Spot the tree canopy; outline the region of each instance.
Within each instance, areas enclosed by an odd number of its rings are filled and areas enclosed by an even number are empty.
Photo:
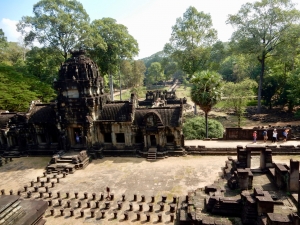
[[[36,40],[45,47],[51,47],[60,51],[65,60],[67,59],[69,51],[72,49],[90,45],[89,40],[89,28],[90,30],[89,21],[89,15],[88,15],[80,2],[76,0],[41,0],[33,6],[33,12],[34,16],[23,16],[17,26],[18,30],[25,36],[24,40],[28,45],[33,43]]]
[[[232,35],[231,39],[232,45],[236,50],[245,53],[249,53],[256,56],[261,65],[261,70],[259,78],[258,97],[258,113],[261,109],[261,94],[264,74],[265,72],[266,58],[277,53],[278,46],[285,42],[285,34],[293,24],[299,22],[300,17],[299,11],[294,8],[294,6],[290,0],[262,0],[259,2],[251,3],[247,3],[243,5],[237,14],[233,15],[229,15],[227,22],[237,29]]]
[[[211,16],[203,12],[198,12],[196,8],[191,6],[187,9],[182,18],[181,17],[176,19],[176,24],[172,27],[172,31],[170,41],[164,48],[164,52],[171,56],[178,64],[179,68],[180,68],[185,72],[190,75],[194,74],[196,71],[200,71],[208,68],[207,62],[210,56],[210,52],[209,47],[216,41],[217,37],[217,31],[212,28],[212,23]]]
[[[247,104],[250,100],[254,98],[254,91],[257,86],[257,84],[255,81],[248,78],[238,83],[228,82],[224,85],[223,94],[225,98],[225,107],[228,108],[233,108],[235,112],[238,119],[238,127],[241,127],[241,121],[246,108]]]
[[[92,49],[91,48],[89,52],[100,68],[102,73],[110,76],[110,84],[111,96],[113,100],[113,88],[112,75],[117,73],[118,70],[119,72],[121,60],[130,59],[137,55],[139,50],[137,41],[129,34],[126,26],[117,23],[115,19],[109,18],[104,18],[99,20],[94,20],[91,25],[92,36],[95,37],[99,36],[103,39],[105,46],[104,48],[97,45],[94,45]]]
[[[191,92],[191,98],[193,102],[197,105],[203,110],[205,114],[206,124],[206,137],[208,137],[207,117],[213,106],[221,99],[222,91],[222,87],[223,83],[221,75],[213,71],[209,71],[207,70],[205,71],[199,72],[194,74],[190,81],[192,85]]]

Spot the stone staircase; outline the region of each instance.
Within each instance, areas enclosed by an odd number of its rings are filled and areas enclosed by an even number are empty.
[[[24,210],[20,205],[19,197],[17,196],[2,196],[2,200],[7,204],[2,205],[0,208],[0,224],[3,225],[12,225],[22,217],[25,215],[25,211]]]
[[[147,161],[156,161],[157,159],[157,148],[153,147],[152,147],[148,149]]]

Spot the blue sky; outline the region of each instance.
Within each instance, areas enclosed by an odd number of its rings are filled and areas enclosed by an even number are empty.
[[[247,2],[253,2],[256,0],[79,0],[89,15],[91,20],[100,19],[104,17],[110,17],[116,19],[118,23],[125,25],[128,29],[129,33],[136,39],[139,45],[140,52],[138,58],[144,58],[162,50],[164,46],[169,40],[172,26],[176,23],[176,18],[181,17],[188,7],[192,6],[196,7],[198,11],[202,11],[211,15],[213,23],[213,27],[218,31],[218,38],[222,41],[227,41],[230,37],[233,31],[232,27],[225,22],[229,14],[233,14],[237,13],[241,6]],[[18,41],[21,39],[19,34],[16,31],[15,24],[24,16],[32,16],[33,5],[39,0],[0,0],[0,28],[2,28],[8,41]],[[296,8],[300,9],[299,3]]]

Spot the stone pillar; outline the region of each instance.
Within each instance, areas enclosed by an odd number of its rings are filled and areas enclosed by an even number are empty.
[[[266,168],[270,168],[273,167],[272,154],[272,150],[270,149],[266,149],[265,154]]]
[[[290,168],[289,181],[289,191],[292,192],[298,192],[299,186],[299,161],[295,161],[292,159],[290,159]]]
[[[247,170],[243,169],[237,169],[238,180],[239,186],[241,190],[248,190],[249,183],[248,179],[249,175]]]
[[[260,151],[260,169],[264,170],[265,168],[266,170],[266,149],[264,148],[263,147]]]
[[[147,137],[148,136],[144,135],[144,147],[147,148]]]
[[[247,157],[247,161],[246,168],[251,168],[251,149],[250,148],[246,148]]]
[[[278,188],[282,190],[286,190],[289,182],[287,178],[288,174],[288,171],[285,164],[275,163],[275,181]]]
[[[114,132],[112,132],[111,135],[112,141],[112,143],[115,147],[116,143],[116,136]]]
[[[297,208],[297,213],[299,217],[300,215],[300,188],[298,190],[298,195]],[[300,181],[299,179],[298,184],[300,186]]]

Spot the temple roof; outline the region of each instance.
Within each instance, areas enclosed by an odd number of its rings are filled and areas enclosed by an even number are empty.
[[[71,52],[72,56],[63,63],[59,71],[59,75],[58,79],[61,80],[66,80],[64,79],[71,80],[95,80],[99,79],[101,80],[103,79],[100,75],[97,64],[95,62],[85,55],[85,51],[81,50],[77,51],[75,51]]]
[[[161,107],[157,108],[146,109],[142,108],[137,108],[135,112],[134,124],[140,126],[144,125],[143,124],[144,117],[149,113],[151,112],[155,112],[155,114],[158,114],[164,126],[175,127],[181,126],[180,125],[181,111],[182,111],[181,107]]]
[[[119,103],[109,103],[104,105],[102,110],[99,116],[99,119],[97,120],[106,121],[117,121],[115,122],[121,121],[125,122],[127,121],[131,121],[131,117],[130,115],[132,111],[132,105],[128,102],[121,102]]]
[[[1,113],[0,116],[0,127],[1,129],[5,128],[11,118],[12,118],[18,113]]]
[[[30,110],[28,114],[27,112],[28,123],[56,123],[56,116],[55,112],[51,106],[49,105],[51,104],[35,104]]]

